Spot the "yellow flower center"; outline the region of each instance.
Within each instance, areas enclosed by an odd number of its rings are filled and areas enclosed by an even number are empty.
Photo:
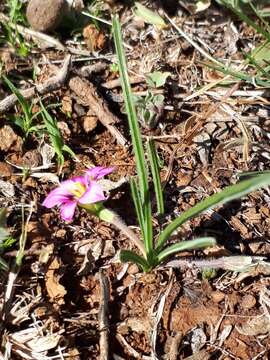
[[[70,193],[76,197],[76,198],[80,198],[85,192],[86,190],[85,186],[80,183],[81,182],[78,182],[74,183],[74,188],[72,189],[70,189]]]

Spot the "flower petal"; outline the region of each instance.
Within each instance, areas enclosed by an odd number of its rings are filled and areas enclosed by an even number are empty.
[[[64,202],[70,199],[70,193],[64,189],[60,187],[58,187],[50,192],[45,199],[42,204],[44,206],[48,208],[51,208],[55,206],[60,205]]]
[[[62,204],[60,210],[60,214],[63,220],[67,221],[71,221],[73,218],[76,206],[77,206],[77,203],[78,202],[70,200],[72,201],[68,201]]]
[[[116,169],[113,167],[108,167],[96,166],[96,167],[89,169],[86,171],[87,175],[88,175],[94,180],[98,180],[114,171]]]
[[[104,201],[106,200],[106,196],[105,198],[103,190],[102,188],[97,182],[93,181],[91,182],[90,182],[89,186],[83,195],[79,200],[79,203],[84,204],[92,204],[97,202]]]

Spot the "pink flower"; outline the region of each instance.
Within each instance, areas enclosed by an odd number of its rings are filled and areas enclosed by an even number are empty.
[[[56,206],[60,206],[60,215],[65,221],[69,221],[73,218],[76,206],[88,207],[90,209],[90,205],[102,202],[106,200],[102,186],[97,182],[115,169],[111,167],[109,168],[98,166],[87,170],[84,176],[75,177],[69,180],[64,181],[55,189],[51,191],[43,202],[42,205],[48,208]]]

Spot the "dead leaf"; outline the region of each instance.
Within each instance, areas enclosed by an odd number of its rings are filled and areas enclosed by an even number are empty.
[[[241,334],[248,336],[255,336],[265,334],[270,332],[270,320],[268,316],[264,315],[262,315],[247,321],[247,322],[239,326],[236,326],[236,330]]]
[[[72,100],[70,96],[64,96],[62,99],[62,110],[65,114],[70,115],[72,112]]]
[[[58,305],[60,305],[64,304],[64,297],[67,293],[64,287],[64,286],[59,283],[59,276],[57,275],[57,271],[60,267],[59,261],[58,260],[56,256],[51,263],[45,277],[46,288],[49,296],[52,301],[58,303]]]
[[[0,180],[0,193],[1,193],[6,197],[10,198],[14,196],[15,194],[15,189],[13,185],[9,182],[5,182],[7,181]]]
[[[23,142],[21,137],[18,136],[9,125],[4,125],[0,130],[0,140],[1,138],[0,146],[0,150],[6,152],[10,150],[17,151],[21,151]]]
[[[86,43],[87,48],[92,52],[94,51],[101,50],[104,48],[105,44],[105,37],[104,33],[96,29],[95,25],[91,24],[90,24],[83,29],[83,36]]]

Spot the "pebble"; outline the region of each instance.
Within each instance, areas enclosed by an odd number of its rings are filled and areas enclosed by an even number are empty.
[[[93,116],[90,116],[88,115],[83,118],[83,127],[86,133],[88,133],[92,131],[96,128],[98,121],[97,117]]]
[[[139,269],[137,265],[135,264],[133,264],[129,266],[128,271],[127,271],[129,275],[134,275],[138,273],[139,271]]]
[[[211,297],[214,303],[219,303],[223,301],[225,297],[225,294],[220,291],[214,291],[213,293],[212,291]]]
[[[30,0],[27,7],[26,14],[27,19],[32,28],[37,31],[44,32],[49,32],[55,30],[60,24],[64,17],[68,11],[68,4],[66,0],[45,0],[47,1],[41,0]]]
[[[246,294],[242,299],[241,303],[241,307],[247,310],[253,308],[256,304],[256,299],[253,295],[249,294]]]

